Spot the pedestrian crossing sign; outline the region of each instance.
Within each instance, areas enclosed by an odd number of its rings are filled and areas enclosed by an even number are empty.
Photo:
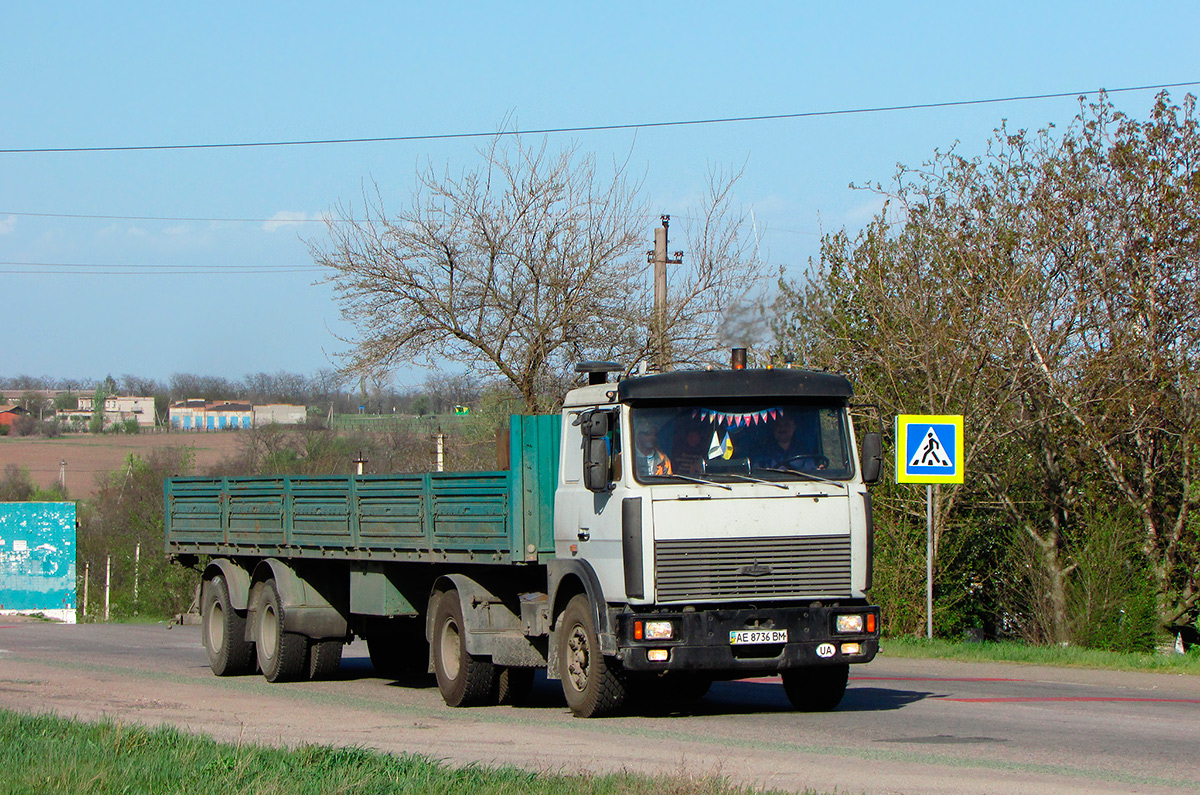
[[[896,463],[897,483],[964,483],[963,460],[964,437],[962,415],[898,415],[896,419]]]

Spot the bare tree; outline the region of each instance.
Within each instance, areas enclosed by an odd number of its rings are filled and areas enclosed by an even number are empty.
[[[417,186],[409,203],[394,216],[387,213],[379,186],[365,198],[362,217],[343,206],[329,225],[329,241],[309,244],[316,262],[330,269],[344,317],[356,326],[357,338],[342,360],[346,373],[371,376],[407,363],[437,366],[450,360],[503,377],[517,389],[530,412],[555,405],[573,364],[582,359],[637,360],[649,352],[651,311],[645,249],[647,213],[637,185],[620,165],[601,175],[593,159],[572,147],[556,153],[499,135],[482,154],[482,166],[455,176],[428,168],[417,174]],[[670,309],[672,346],[680,360],[695,360],[714,347],[719,310],[755,282],[759,265],[737,243],[737,223],[728,210],[730,180],[713,183],[693,268],[675,276],[676,297]]]

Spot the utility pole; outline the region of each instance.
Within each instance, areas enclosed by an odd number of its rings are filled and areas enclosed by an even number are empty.
[[[669,367],[670,360],[667,339],[666,305],[667,301],[667,265],[682,265],[683,251],[674,251],[674,258],[668,258],[668,232],[670,216],[665,214],[661,218],[661,227],[654,230],[654,250],[647,252],[647,260],[654,265],[654,321],[653,336],[654,358],[659,370],[665,372]]]

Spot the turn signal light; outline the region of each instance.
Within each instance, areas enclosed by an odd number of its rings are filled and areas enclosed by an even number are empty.
[[[876,630],[876,617],[874,613],[869,613],[866,617],[866,632],[873,634]]]

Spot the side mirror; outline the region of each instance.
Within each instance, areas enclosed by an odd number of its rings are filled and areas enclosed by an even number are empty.
[[[611,468],[608,436],[612,426],[612,414],[608,411],[595,410],[581,414],[578,421],[580,426],[584,444],[583,457],[583,479],[585,488],[593,492],[607,492],[611,486],[609,474]]]
[[[607,440],[602,437],[594,439],[590,438],[585,440],[583,472],[584,487],[593,492],[607,492],[611,485],[609,478],[610,464]]]
[[[608,435],[611,425],[611,412],[597,410],[588,412],[580,416],[581,432],[586,439],[602,439]]]
[[[882,461],[882,439],[880,433],[866,433],[863,438],[861,456],[862,478],[865,483],[872,484],[878,482],[881,473]]]

